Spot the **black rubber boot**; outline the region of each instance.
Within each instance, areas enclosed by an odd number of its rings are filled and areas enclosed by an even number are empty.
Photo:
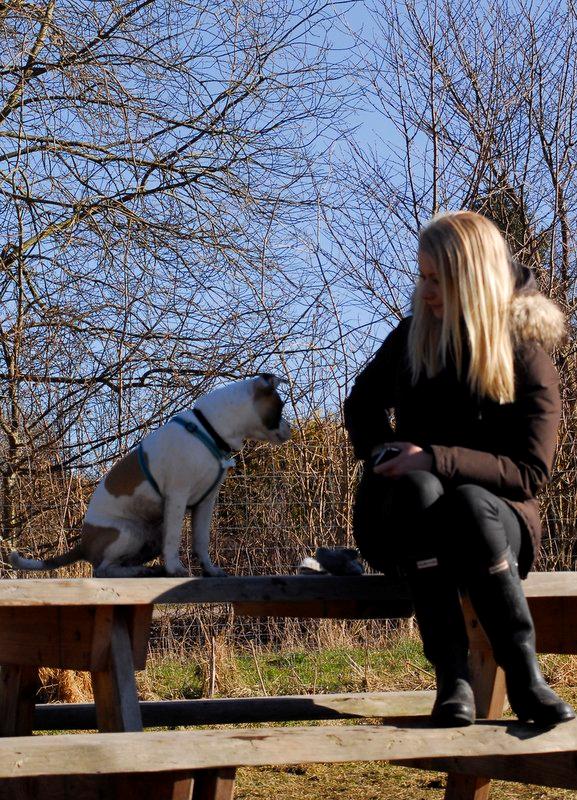
[[[437,686],[436,699],[431,714],[431,718],[437,727],[456,727],[472,725],[475,721],[475,704],[473,692],[468,679],[467,669],[460,669],[454,665],[435,666]]]
[[[437,563],[435,558],[418,562],[407,571],[407,577],[412,593],[416,617],[422,639],[425,656],[435,667],[437,686],[437,695],[431,716],[434,723],[440,727],[449,727],[471,725],[475,720],[475,704],[473,692],[469,682],[468,661],[468,639],[457,586]],[[422,566],[433,562],[433,566]]]
[[[496,662],[504,669],[509,702],[513,711],[520,721],[532,721],[539,726],[550,727],[575,717],[575,711],[557,695],[547,684],[541,672],[536,655],[534,626],[518,573],[516,563],[511,551],[507,550],[502,557],[483,575],[478,574],[468,582],[470,599],[491,644]]]

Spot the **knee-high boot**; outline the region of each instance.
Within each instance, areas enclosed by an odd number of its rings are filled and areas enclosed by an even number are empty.
[[[407,570],[407,577],[412,593],[416,617],[422,640],[425,655],[435,668],[437,687],[437,694],[432,713],[432,720],[442,728],[472,724],[475,719],[475,706],[473,692],[469,682],[468,661],[468,639],[457,586],[438,564],[436,559],[419,560]]]
[[[495,660],[505,671],[507,690],[510,706],[520,721],[531,721],[546,727],[575,718],[575,712],[547,684],[541,672],[536,655],[534,626],[518,573],[516,562],[509,548],[496,563],[483,574],[478,573],[467,582],[471,601],[492,646]]]

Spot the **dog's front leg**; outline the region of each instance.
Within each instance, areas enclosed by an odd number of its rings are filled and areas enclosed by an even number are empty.
[[[209,554],[210,527],[214,506],[218,492],[216,489],[213,493],[191,510],[191,529],[192,549],[199,562],[204,576],[213,577],[223,577],[227,575],[225,571],[212,563]]]
[[[182,533],[182,527],[187,505],[187,494],[172,494],[165,499],[163,534],[163,555],[166,572],[169,576],[180,577],[187,577],[188,573],[180,561],[179,552]]]

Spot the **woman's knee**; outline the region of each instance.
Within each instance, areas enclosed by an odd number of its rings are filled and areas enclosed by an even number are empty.
[[[454,509],[456,519],[481,533],[486,530],[503,527],[502,515],[507,509],[506,504],[497,496],[488,490],[476,484],[464,484],[455,488],[451,494],[451,504]]]
[[[515,521],[514,514],[500,498],[482,487],[474,484],[465,484],[455,488],[451,495],[451,504],[452,509],[451,524],[449,528],[451,544],[464,554],[483,563],[490,563],[495,559],[500,557],[515,537],[516,532],[511,530]]]
[[[473,484],[463,484],[455,488],[452,492],[455,504],[463,515],[475,518],[480,514],[487,512],[497,514],[497,506],[498,498],[493,494],[479,485]]]
[[[421,537],[425,539],[430,548],[431,533],[423,513],[444,494],[444,488],[438,478],[431,473],[423,471],[415,471],[395,479],[386,479],[372,473],[364,474],[357,491],[353,513],[353,532],[356,543],[364,558],[375,568],[386,571],[385,565],[405,557],[408,544],[419,549]]]
[[[422,470],[415,470],[407,473],[394,480],[394,496],[396,505],[405,507],[407,513],[425,509],[435,503],[444,493],[443,485],[437,476],[430,472]]]

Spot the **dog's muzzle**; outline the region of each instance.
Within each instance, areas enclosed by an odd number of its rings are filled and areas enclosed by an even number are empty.
[[[278,438],[279,442],[284,442],[289,440],[291,436],[291,428],[288,422],[282,418],[281,419],[278,429],[275,432]]]

